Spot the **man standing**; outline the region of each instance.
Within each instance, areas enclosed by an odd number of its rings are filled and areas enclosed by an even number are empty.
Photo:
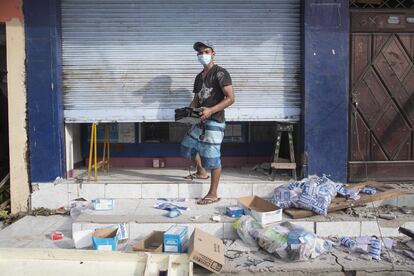
[[[184,138],[181,144],[181,151],[183,156],[195,161],[197,172],[188,176],[187,178],[194,179],[208,179],[209,177],[206,170],[211,170],[211,182],[209,191],[206,196],[197,201],[198,204],[210,204],[220,200],[217,193],[218,185],[221,173],[220,147],[224,136],[225,124],[225,118],[224,109],[235,103],[235,98],[230,74],[223,68],[214,64],[214,60],[215,54],[214,47],[210,41],[197,42],[192,46],[197,53],[198,60],[205,68],[196,76],[193,89],[194,97],[189,107],[198,108],[202,108],[200,115],[202,121],[199,125],[194,125]]]

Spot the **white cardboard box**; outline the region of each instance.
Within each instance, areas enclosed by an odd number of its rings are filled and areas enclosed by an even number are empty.
[[[250,215],[263,225],[282,221],[282,216],[283,210],[275,205],[257,196],[248,196],[246,197],[242,197],[238,199],[238,203],[244,208],[246,215]]]
[[[115,204],[115,200],[113,199],[95,199],[91,201],[93,202],[92,203],[94,210],[100,211],[104,211],[111,210],[114,208]]]

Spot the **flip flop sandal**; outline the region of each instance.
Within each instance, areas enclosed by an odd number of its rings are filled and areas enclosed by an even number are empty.
[[[204,180],[209,179],[209,178],[208,174],[206,177],[202,177],[195,173],[191,174],[183,178],[191,180],[198,179]]]
[[[220,201],[220,198],[215,198],[205,197],[201,199],[196,202],[197,204],[202,205],[206,205],[215,203]]]

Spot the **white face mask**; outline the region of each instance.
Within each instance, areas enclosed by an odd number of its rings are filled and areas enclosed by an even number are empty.
[[[201,55],[196,56],[198,57],[198,61],[204,66],[208,65],[211,61],[211,55],[205,54]]]

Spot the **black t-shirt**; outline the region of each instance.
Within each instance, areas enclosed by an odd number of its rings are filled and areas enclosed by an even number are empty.
[[[222,88],[228,85],[231,85],[232,83],[231,77],[227,70],[217,65],[214,65],[207,74],[203,80],[202,71],[196,76],[194,84],[194,88],[193,93],[197,94],[198,100],[197,107],[211,107],[217,104],[225,98]],[[213,114],[210,118],[218,122],[225,122],[224,110]]]

